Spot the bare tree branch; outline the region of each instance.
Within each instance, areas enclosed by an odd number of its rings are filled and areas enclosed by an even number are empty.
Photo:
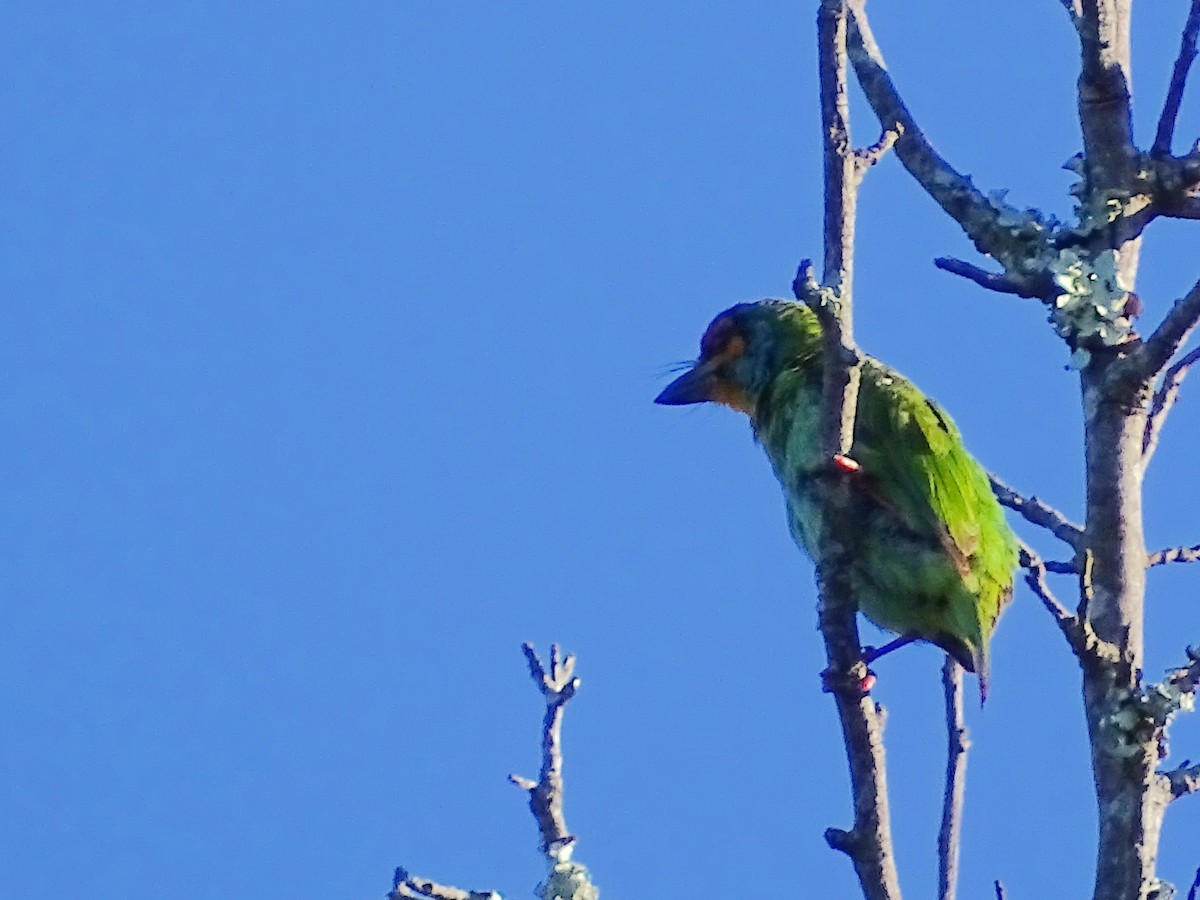
[[[1163,549],[1147,555],[1146,568],[1172,563],[1187,563],[1200,561],[1200,544],[1189,547],[1178,547]]]
[[[1039,500],[1036,496],[1025,497],[992,473],[987,473],[993,492],[1001,504],[1015,511],[1028,521],[1048,530],[1056,537],[1075,549],[1080,547],[1083,535],[1083,528],[1068,520],[1063,513]]]
[[[1153,379],[1164,370],[1191,333],[1200,319],[1200,281],[1197,282],[1186,295],[1175,303],[1149,338],[1126,359],[1124,366],[1134,378],[1148,381]],[[1122,370],[1117,375],[1125,375]]]
[[[1006,900],[1006,894],[1005,889],[1001,881],[997,879],[994,883],[995,894],[996,900]],[[1069,4],[1071,0],[1064,0],[1065,3]]]
[[[1197,54],[1197,39],[1200,34],[1200,0],[1192,0],[1189,13],[1182,33],[1180,49],[1173,68],[1169,86],[1157,127],[1156,135],[1151,152],[1156,155],[1165,155],[1170,154],[1177,119],[1183,96],[1189,70]]]
[[[964,719],[963,704],[963,669],[953,658],[947,655],[942,670],[942,678],[947,734],[947,761],[942,820],[938,838],[939,881],[938,900],[952,900],[956,897],[961,839],[961,828],[965,791],[967,752],[970,745]]]
[[[501,895],[491,891],[471,891],[444,885],[413,875],[400,866],[395,872],[392,892],[388,898],[404,898],[404,900],[502,900]]]
[[[1004,273],[993,273],[960,259],[951,257],[939,257],[934,259],[935,266],[944,271],[966,278],[987,290],[1000,293],[1019,296],[1024,298],[1046,300],[1054,294],[1053,282],[1050,278],[1040,279],[1032,278],[1016,279]]]
[[[851,857],[865,900],[899,900],[900,892],[891,837],[881,713],[862,686],[867,674],[857,628],[856,607],[847,575],[849,539],[853,532],[849,512],[852,496],[844,478],[831,480],[825,489],[826,524],[817,553],[818,615],[828,663],[824,680],[837,705],[849,767],[855,822],[851,831],[829,828],[825,835],[828,844]],[[808,301],[823,324],[826,361],[822,405],[824,448],[830,459],[850,452],[859,383],[859,356],[854,344],[851,315],[854,222],[858,179],[861,173],[850,139],[846,43],[848,10],[846,0],[822,0],[818,17],[818,49],[821,117],[824,149],[825,231],[824,285],[818,288],[809,265],[802,265],[795,283],[798,298]]]
[[[1165,217],[1190,220],[1200,219],[1200,197],[1186,196],[1172,201],[1162,203],[1158,208],[1158,214]]]
[[[1143,454],[1144,462],[1148,462],[1156,449],[1163,425],[1178,395],[1180,387],[1191,367],[1200,357],[1200,348],[1196,348],[1170,367],[1164,374],[1162,384],[1154,395],[1148,417],[1143,445]]]

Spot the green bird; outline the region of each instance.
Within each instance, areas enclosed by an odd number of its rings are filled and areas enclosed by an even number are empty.
[[[714,401],[746,414],[782,485],[791,535],[810,558],[815,558],[824,521],[819,478],[841,468],[854,487],[856,517],[849,575],[858,608],[873,623],[900,636],[880,651],[868,651],[869,660],[914,639],[934,643],[979,677],[981,702],[987,697],[988,644],[1000,613],[1011,599],[1019,546],[991,490],[987,474],[965,448],[959,432],[947,413],[904,377],[870,356],[863,359],[852,450],[848,458],[826,459],[822,452],[821,407],[823,372],[823,334],[816,314],[804,304],[782,300],[764,300],[735,306],[719,314],[705,330],[696,364],[665,388],[654,402],[670,406]]]

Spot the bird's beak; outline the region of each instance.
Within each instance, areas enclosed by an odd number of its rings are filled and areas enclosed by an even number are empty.
[[[711,401],[715,384],[714,371],[716,367],[711,362],[697,362],[695,366],[674,380],[655,398],[654,403],[662,405],[688,405]]]

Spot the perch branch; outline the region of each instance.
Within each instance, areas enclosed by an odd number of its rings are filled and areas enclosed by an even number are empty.
[[[990,473],[988,475],[993,492],[1001,504],[1015,511],[1028,521],[1047,530],[1074,549],[1078,549],[1083,539],[1083,529],[1066,518],[1063,513],[1039,500],[1036,496],[1025,497],[995,475]]]
[[[1200,868],[1198,868],[1195,875],[1193,882],[1187,896],[1187,900],[1198,900],[1198,892],[1200,892]]]
[[[1192,0],[1188,16],[1182,33],[1180,49],[1174,64],[1167,93],[1157,126],[1156,135],[1151,152],[1155,155],[1169,155],[1184,91],[1190,68],[1197,54],[1197,39],[1200,34],[1200,0]]]
[[[853,830],[826,829],[826,843],[850,857],[865,900],[899,900],[900,891],[891,836],[881,712],[861,686],[867,674],[857,628],[856,609],[847,574],[852,528],[848,509],[853,499],[845,478],[830,480],[825,489],[826,527],[820,541],[817,572],[819,624],[827,655],[825,682],[837,705],[849,767],[854,811]],[[858,390],[859,358],[853,339],[851,314],[853,247],[856,194],[860,172],[850,139],[846,41],[848,12],[846,0],[822,0],[818,16],[819,87],[823,137],[825,209],[824,228],[825,257],[823,286],[817,287],[809,263],[803,264],[795,282],[797,296],[810,304],[823,324],[827,362],[822,401],[823,449],[830,459],[850,451]]]
[[[942,670],[942,678],[947,734],[947,761],[942,820],[938,838],[939,883],[937,900],[954,900],[957,888],[967,757],[966,753],[970,745],[964,719],[963,702],[963,669],[955,660],[947,655]]]
[[[1006,900],[1006,894],[1005,889],[1001,881],[997,879],[994,882],[994,887],[996,900]],[[1069,3],[1069,0],[1065,1]]]
[[[1157,446],[1163,425],[1177,398],[1181,385],[1193,364],[1200,359],[1200,348],[1196,348],[1170,367],[1164,374],[1162,383],[1153,398],[1147,420],[1143,445],[1143,462],[1148,462]]]

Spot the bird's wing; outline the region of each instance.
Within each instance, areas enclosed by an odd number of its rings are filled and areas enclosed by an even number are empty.
[[[985,473],[965,448],[957,428],[947,414],[906,379],[877,362],[869,361],[863,368],[856,427],[854,455],[861,464],[882,507],[896,515],[908,529],[938,541],[964,572],[979,549],[983,530],[991,523],[983,521],[997,512]]]

